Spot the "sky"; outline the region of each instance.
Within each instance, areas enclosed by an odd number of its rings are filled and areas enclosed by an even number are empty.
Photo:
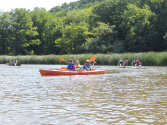
[[[45,10],[50,10],[52,8],[56,6],[58,6],[66,2],[68,3],[76,1],[79,1],[77,0],[1,0],[0,5],[0,11],[10,11],[11,9],[20,8],[24,8],[28,9],[33,10],[34,7],[41,7],[47,9]]]

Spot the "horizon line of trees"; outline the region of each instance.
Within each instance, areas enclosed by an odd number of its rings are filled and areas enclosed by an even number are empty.
[[[80,0],[69,4],[64,4],[60,6],[53,7],[50,11],[47,11],[43,8],[36,8],[32,11],[27,10],[23,8],[21,9],[15,9],[8,12],[0,12],[0,55],[31,55],[36,54],[36,55],[59,54],[69,54],[92,53],[104,53],[113,52],[117,53],[130,52],[167,51],[167,4],[166,0],[97,0]]]

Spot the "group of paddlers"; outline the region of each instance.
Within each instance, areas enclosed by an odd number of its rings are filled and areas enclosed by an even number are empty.
[[[71,70],[75,71],[79,69],[87,70],[88,71],[92,70],[92,66],[95,66],[96,64],[96,62],[94,61],[90,62],[89,60],[86,60],[84,65],[82,66],[81,66],[79,61],[77,60],[75,64],[72,59],[69,59],[68,63],[67,70]]]
[[[15,65],[20,65],[19,61],[15,60],[10,60],[8,64],[8,65],[12,65],[17,66]]]
[[[91,67],[96,65],[96,62],[94,61],[90,62],[89,60],[86,60],[84,65],[82,66],[81,66],[79,61],[77,60],[75,64],[72,59],[69,59],[68,63],[67,70],[71,70],[76,71],[76,70],[81,69],[89,71],[93,68]],[[142,65],[142,64],[138,59],[137,57],[137,59],[133,59],[131,64],[133,65],[131,66],[137,66],[141,67]],[[126,60],[122,60],[121,58],[118,62],[118,66],[128,66],[128,62],[130,61]]]
[[[128,66],[128,62],[130,62],[128,60],[124,60],[124,62],[121,58],[118,62],[118,66]],[[142,64],[138,59],[137,57],[137,59],[133,59],[131,64],[133,65],[131,66],[142,66]]]

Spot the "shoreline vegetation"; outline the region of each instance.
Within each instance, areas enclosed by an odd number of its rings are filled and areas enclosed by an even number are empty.
[[[129,66],[130,66],[133,59],[136,58],[140,58],[138,59],[142,62],[143,66],[167,66],[167,52],[145,52],[141,53],[125,53],[119,54],[115,53],[101,54],[77,54],[71,55],[73,54],[65,55],[23,55],[15,56],[1,55],[0,58],[0,64],[5,64],[9,62],[9,60],[17,60],[22,64],[67,64],[59,60],[59,57],[63,57],[66,61],[71,58],[71,59],[75,60],[73,61],[79,60],[81,64],[85,64],[84,63],[86,59],[90,59],[91,57],[96,56],[96,59],[97,65],[114,65],[114,66],[118,65],[118,62],[121,57],[124,60],[129,60]]]

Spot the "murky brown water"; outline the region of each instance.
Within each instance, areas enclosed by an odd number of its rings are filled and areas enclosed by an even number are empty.
[[[147,67],[147,69],[123,68],[104,66],[98,68],[107,70],[107,74],[103,75],[83,76],[68,76],[46,77],[41,77],[38,70],[41,68],[45,69],[54,67],[57,68],[61,66],[45,65],[23,65],[20,67],[12,67],[4,65],[0,65],[0,125],[55,125],[59,124],[61,125],[84,124],[98,125],[115,124],[137,124],[141,125],[154,124],[167,124],[167,67]]]

